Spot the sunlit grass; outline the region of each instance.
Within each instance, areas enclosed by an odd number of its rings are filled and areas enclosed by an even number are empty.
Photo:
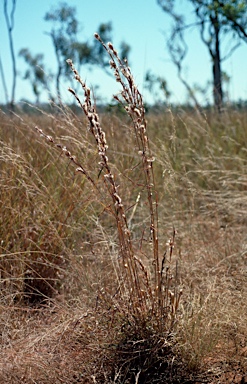
[[[47,384],[60,379],[64,382],[113,383],[163,382],[173,382],[184,377],[206,377],[213,382],[216,374],[226,383],[235,375],[236,380],[244,376],[246,368],[246,268],[247,156],[246,152],[247,112],[230,110],[219,116],[211,112],[200,115],[195,111],[169,110],[146,116],[150,150],[155,158],[154,167],[155,190],[158,194],[160,264],[166,250],[166,266],[175,276],[163,289],[167,294],[167,321],[162,323],[158,317],[161,304],[155,295],[155,269],[153,263],[148,200],[143,179],[142,162],[130,119],[107,113],[99,117],[107,139],[107,163],[118,184],[118,194],[124,202],[135,257],[140,260],[128,265],[133,254],[123,255],[120,250],[119,230],[124,237],[124,224],[116,225],[119,212],[113,209],[120,200],[113,200],[104,182],[105,170],[99,162],[99,151],[84,117],[75,115],[66,107],[56,115],[42,114],[31,117],[27,115],[11,116],[1,114],[0,137],[1,143],[0,162],[1,182],[0,186],[1,308],[0,323],[2,338],[1,380],[14,383],[39,381]],[[89,178],[77,170],[67,151],[79,161],[85,169]],[[136,280],[131,280],[130,267],[141,281],[134,287]],[[175,311],[176,297],[182,287],[183,294]],[[176,231],[175,247],[171,242]],[[129,286],[125,281],[129,277]],[[96,187],[90,182],[91,177]]]

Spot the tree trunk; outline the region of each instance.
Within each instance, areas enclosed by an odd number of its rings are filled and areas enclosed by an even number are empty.
[[[11,12],[10,17],[10,19],[8,15],[7,4],[7,0],[5,0],[4,3],[4,11],[8,32],[9,40],[11,56],[12,61],[13,77],[12,89],[11,96],[10,107],[13,111],[14,107],[15,98],[16,80],[17,74],[15,57],[13,40],[12,33],[14,26],[14,15],[16,4],[16,0],[12,0],[12,8]]]
[[[1,56],[0,58],[0,72],[3,86],[4,94],[5,94],[6,106],[9,102],[8,93],[6,84],[4,70],[2,65]]]
[[[55,53],[56,58],[58,67],[57,69],[56,80],[56,85],[57,97],[59,103],[61,100],[60,84],[60,80],[62,72],[62,66],[59,54],[59,49],[54,31],[50,34],[50,35],[52,39],[54,47]]]
[[[215,48],[213,58],[213,88],[214,104],[219,113],[221,110],[223,98],[222,81],[221,61],[220,52],[220,44],[219,33],[220,31],[219,26],[218,15],[216,14],[214,19],[212,20],[215,34]]]
[[[62,70],[60,63],[58,66],[58,69],[56,77],[56,84],[57,96],[59,103],[61,100],[60,84],[60,81]]]

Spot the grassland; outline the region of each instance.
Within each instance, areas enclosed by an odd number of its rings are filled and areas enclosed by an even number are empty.
[[[123,330],[125,303],[120,300],[113,311],[109,309],[116,288],[118,248],[117,230],[111,217],[107,212],[108,197],[104,195],[101,199],[93,193],[92,188],[83,175],[77,174],[70,160],[37,133],[37,126],[73,151],[95,179],[100,180],[97,154],[83,116],[75,116],[67,109],[56,114],[32,116],[22,115],[11,117],[1,114],[1,227],[1,382],[25,383],[79,382],[136,382],[139,372],[148,370],[141,358],[138,364],[133,356],[139,348],[126,352],[126,361],[121,354],[121,344],[129,329]],[[179,375],[188,369],[187,377],[199,377],[209,383],[240,382],[247,368],[246,335],[246,256],[247,242],[246,221],[247,203],[246,152],[247,116],[246,112],[226,111],[219,117],[213,114],[203,115],[193,112],[163,110],[165,112],[147,116],[151,149],[155,156],[155,177],[159,200],[159,229],[162,249],[176,229],[175,246],[173,252],[178,263],[178,280],[183,292],[171,341],[172,351],[167,352],[167,361],[173,353],[174,367],[167,364],[171,382],[177,382]],[[146,248],[143,226],[148,225],[147,208],[141,193],[138,205],[134,205],[141,188],[129,178],[138,180],[140,170],[135,169],[138,159],[134,152],[135,140],[129,129],[130,121],[125,117],[104,114],[101,119],[109,144],[108,156],[120,181],[121,194],[130,210],[134,240],[137,244],[141,238]],[[133,358],[140,371],[128,367],[130,374],[121,379],[124,364]],[[176,356],[183,368],[176,366]],[[153,382],[159,382],[153,371]],[[163,361],[166,354],[160,356],[156,358]],[[117,353],[119,366],[115,360]]]
[[[102,113],[99,119],[87,109],[85,114],[75,114],[65,106],[57,108],[51,113],[0,115],[0,190],[0,245],[1,249],[0,270],[0,324],[1,336],[0,383],[6,383],[211,383],[244,383],[247,369],[247,284],[247,194],[247,112],[227,109],[221,113],[163,109],[157,113],[150,111],[146,116],[147,121],[142,120],[142,101],[138,98],[137,113],[133,108],[128,116],[120,113]],[[154,230],[157,223],[160,254],[156,252]],[[90,109],[89,93],[85,85],[86,106]],[[158,209],[152,213],[160,218],[155,222],[150,214],[154,207]],[[148,147],[144,129],[148,132]],[[140,151],[140,140],[145,149]]]

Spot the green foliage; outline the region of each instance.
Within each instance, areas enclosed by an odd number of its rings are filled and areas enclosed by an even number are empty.
[[[56,85],[58,98],[60,99],[60,82],[62,77],[68,80],[69,69],[66,63],[66,59],[72,59],[79,69],[81,65],[86,65],[86,64],[99,66],[107,72],[108,62],[104,49],[95,41],[91,44],[85,41],[78,41],[78,34],[80,27],[76,13],[76,8],[69,6],[66,2],[58,4],[59,6],[46,13],[44,19],[51,24],[51,30],[47,34],[50,36],[55,52],[57,64]],[[97,30],[104,40],[108,41],[112,41],[112,25],[111,21],[106,23],[101,23]],[[130,46],[126,42],[122,42],[120,56],[121,57],[127,58],[130,50]]]
[[[22,48],[19,53],[19,56],[23,58],[28,66],[28,68],[25,73],[23,77],[25,80],[29,80],[31,84],[33,92],[36,98],[36,102],[39,103],[39,99],[40,95],[42,92],[47,86],[47,73],[45,73],[45,66],[43,61],[44,57],[44,55],[42,54],[38,54],[34,56],[32,56],[32,55],[28,48]]]
[[[240,32],[240,26],[245,29],[247,25],[246,17],[247,9],[247,3],[242,0],[228,0],[224,1],[216,0],[189,0],[195,8],[196,13],[204,23],[212,23],[217,18],[218,25],[219,29],[224,27],[223,32]]]
[[[149,70],[146,74],[145,79],[145,88],[153,95],[156,102],[160,102],[160,93],[166,99],[164,100],[168,100],[171,95],[171,93],[168,87],[167,82],[162,76],[158,76],[153,73]]]
[[[76,11],[75,7],[70,7],[67,3],[63,2],[62,4],[61,2],[58,8],[52,8],[52,10],[51,11],[46,13],[45,18],[46,21],[50,21],[54,23],[54,28],[53,30],[56,36],[62,35],[66,35],[71,37],[76,35],[78,30],[78,22],[76,19]]]

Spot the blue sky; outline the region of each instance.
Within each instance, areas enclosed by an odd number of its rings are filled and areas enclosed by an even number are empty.
[[[186,102],[186,91],[177,77],[176,69],[172,63],[166,49],[164,33],[169,33],[170,19],[158,5],[156,0],[96,0],[82,1],[71,0],[66,3],[77,8],[77,16],[82,28],[78,36],[78,40],[90,40],[94,39],[93,35],[100,23],[111,21],[113,26],[113,43],[116,49],[123,40],[131,45],[130,65],[137,84],[144,95],[144,99],[151,101],[148,93],[143,87],[143,82],[146,71],[150,70],[157,75],[165,77],[172,95],[171,101],[178,103]],[[15,16],[15,27],[13,33],[16,56],[21,48],[28,47],[33,54],[43,53],[46,66],[53,71],[56,67],[54,51],[49,36],[44,33],[50,29],[50,24],[44,21],[44,15],[53,6],[59,5],[60,1],[38,0],[17,0],[17,6]],[[184,71],[186,78],[191,84],[197,83],[202,86],[211,78],[211,69],[210,60],[207,50],[200,40],[198,31],[194,29],[188,33],[187,40],[189,51],[186,61]],[[231,100],[247,99],[247,78],[246,74],[247,58],[247,44],[243,43],[228,60],[223,63],[223,69],[231,78],[229,89]],[[100,69],[90,71],[86,67],[81,70],[81,77],[86,80],[89,86],[93,87],[99,84],[98,94],[108,100],[118,91],[118,84]],[[1,37],[0,48],[0,54],[7,82],[9,95],[11,89],[12,79],[10,54],[6,26],[3,13],[3,0],[0,0],[0,33]],[[27,67],[22,59],[17,56],[17,65],[19,76],[17,81],[16,100],[24,99],[34,100],[30,84],[26,81],[21,80],[21,76]],[[190,18],[192,13],[185,0],[178,0],[180,4],[180,11]],[[63,101],[71,101],[71,96],[67,90],[67,85],[63,80],[61,85]],[[5,101],[2,84],[0,81],[0,103]],[[43,102],[48,100],[48,95],[44,93],[42,98]],[[211,100],[211,90],[209,90],[207,96]]]

